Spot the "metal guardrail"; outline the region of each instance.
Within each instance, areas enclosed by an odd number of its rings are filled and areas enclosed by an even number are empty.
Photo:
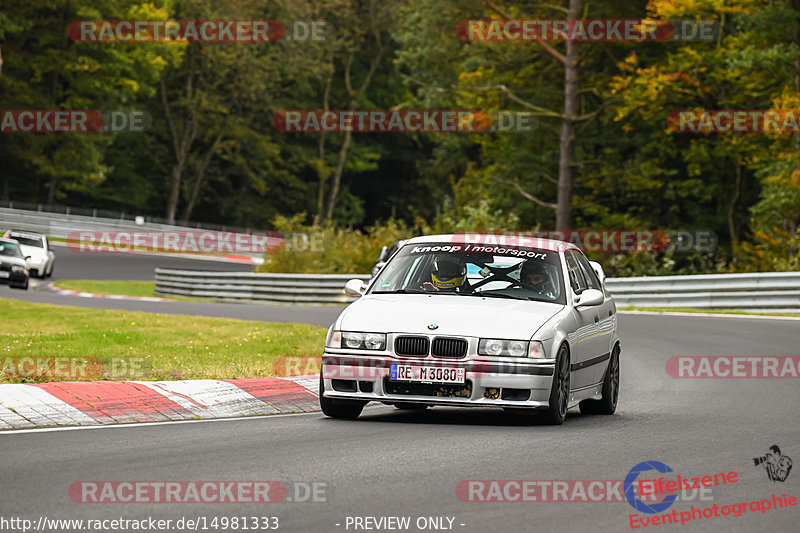
[[[740,310],[755,312],[787,312],[800,313],[800,272],[717,274],[708,275],[607,278],[606,287],[612,294],[618,307],[679,307],[709,309]]]
[[[66,239],[71,233],[83,231],[122,231],[131,232],[154,231],[188,231],[200,229],[206,229],[212,231],[219,231],[224,226],[219,226],[195,224],[191,226],[181,226],[156,223],[144,220],[142,225],[133,220],[123,218],[117,219],[73,214],[75,213],[57,213],[42,211],[25,210],[13,208],[0,207],[0,230],[14,229],[41,233],[55,238]],[[223,231],[246,232],[242,229],[226,229]]]
[[[606,279],[606,288],[612,293],[618,307],[683,307],[731,310],[737,309],[755,312],[800,312],[800,272],[787,273],[769,273],[613,278]],[[354,301],[355,297],[346,296],[343,291],[344,282],[355,277],[367,282],[369,275],[352,275],[237,273],[163,269],[159,268],[156,272],[156,296],[191,296],[226,301],[238,301],[247,300],[276,303],[319,304],[342,304]]]
[[[370,274],[358,275],[342,274],[338,275],[245,273],[231,272],[212,272],[156,268],[155,273],[156,286],[155,291],[156,296],[184,296],[206,298],[222,301],[240,301],[244,300],[274,303],[315,304],[344,304],[354,301],[355,297],[344,295],[343,288],[345,282],[354,278],[369,280]]]
[[[133,227],[137,219],[142,219],[147,227],[175,228],[174,224],[167,224],[167,220],[159,217],[92,208],[81,208],[66,206],[38,204],[10,201],[0,201],[0,213],[13,216],[20,214],[33,214],[53,220],[77,217],[96,219],[100,224],[111,223],[121,224],[125,227]],[[195,222],[188,222],[177,227],[177,229],[198,229],[218,231],[240,232],[245,233],[249,232],[250,228],[237,227],[215,224]],[[141,228],[141,224],[136,226]]]

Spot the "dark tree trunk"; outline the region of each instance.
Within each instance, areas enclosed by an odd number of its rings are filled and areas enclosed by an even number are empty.
[[[560,138],[560,150],[557,193],[556,230],[568,230],[572,228],[572,197],[573,183],[572,168],[574,161],[574,124],[577,117],[578,99],[578,42],[571,40],[566,40],[565,66],[564,109],[562,119]],[[577,19],[581,6],[581,0],[570,0],[568,19]]]

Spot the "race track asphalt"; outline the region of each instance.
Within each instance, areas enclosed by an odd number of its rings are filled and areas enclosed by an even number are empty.
[[[219,260],[213,260],[163,254],[157,255],[130,253],[76,253],[64,246],[53,246],[56,259],[52,280],[122,280],[153,281],[155,268],[193,269],[198,270],[249,272],[253,270],[253,265]]]
[[[305,323],[327,327],[332,324],[343,308],[335,306],[307,306],[269,305],[249,303],[227,303],[164,301],[158,302],[67,296],[34,289],[33,285],[44,284],[51,280],[33,279],[31,290],[25,291],[11,289],[6,285],[0,285],[0,297],[32,302],[102,309],[140,311],[144,312],[227,318],[273,322],[292,322]],[[114,253],[84,254],[74,253],[65,247],[55,246],[56,266],[52,280],[126,280],[153,281],[156,267],[214,271],[226,271],[249,272],[253,269],[252,265],[206,259],[155,255]]]
[[[513,533],[589,531],[594,532],[631,531],[629,517],[635,510],[627,503],[530,502],[492,503],[461,501],[455,491],[461,480],[608,480],[621,480],[641,460],[663,461],[684,478],[737,471],[739,482],[712,489],[713,501],[679,501],[666,511],[737,504],[779,495],[800,496],[800,474],[796,466],[784,483],[769,480],[764,469],[752,462],[776,443],[786,455],[800,461],[800,382],[796,379],[674,379],[665,373],[666,360],[672,355],[800,355],[800,328],[797,321],[759,320],[744,318],[686,317],[621,314],[620,320],[622,380],[619,409],[614,416],[583,416],[574,408],[563,426],[551,428],[491,410],[463,410],[438,407],[421,413],[401,412],[385,405],[369,406],[357,421],[326,420],[320,413],[129,427],[0,434],[2,450],[0,517],[98,519],[195,518],[271,516],[280,517],[280,531],[292,533],[363,531],[424,531],[413,524],[418,517],[453,516],[453,531]],[[319,482],[327,484],[325,503],[230,504],[86,504],[73,502],[68,495],[70,484],[86,480],[277,480],[285,484]],[[647,531],[797,531],[800,507],[700,520],[683,525],[650,526]],[[346,528],[347,517],[410,516],[413,527],[403,530]]]

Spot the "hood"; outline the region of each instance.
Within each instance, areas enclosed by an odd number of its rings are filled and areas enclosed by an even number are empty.
[[[352,304],[342,313],[336,328],[345,331],[423,333],[427,334],[515,339],[528,339],[550,318],[563,309],[563,305],[550,303],[493,298],[482,298],[474,296],[399,294],[366,295]],[[438,328],[432,331],[426,327],[430,324],[438,324]]]

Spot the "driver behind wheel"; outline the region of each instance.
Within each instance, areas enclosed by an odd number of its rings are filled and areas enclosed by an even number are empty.
[[[423,283],[422,288],[428,291],[452,291],[463,290],[468,287],[466,280],[466,276],[467,270],[466,265],[463,261],[453,257],[435,258],[431,267],[431,281]]]
[[[526,288],[531,289],[550,298],[555,298],[551,288],[549,276],[547,272],[545,263],[536,259],[529,259],[523,263],[520,273],[520,280]]]

